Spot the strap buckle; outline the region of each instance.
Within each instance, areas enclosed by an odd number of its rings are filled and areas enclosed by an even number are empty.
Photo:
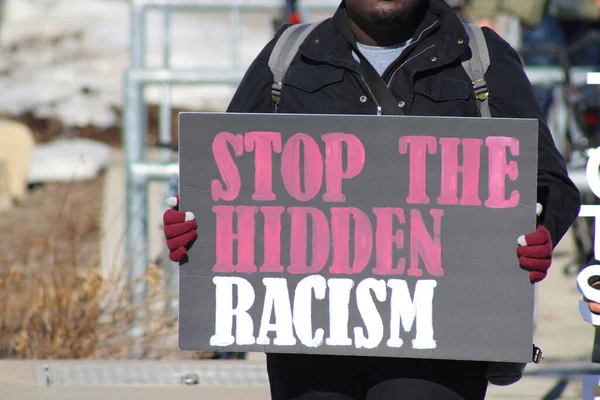
[[[481,100],[479,101],[484,101],[488,98],[490,93],[487,86],[487,81],[486,83],[485,79],[482,78],[472,82],[473,87],[475,94],[476,99]]]
[[[534,344],[533,347],[532,361],[537,364],[539,364],[543,358],[542,351],[541,349]]]
[[[274,82],[272,85],[272,89],[271,93],[273,102],[277,103],[280,100],[281,92],[283,84],[282,82]]]

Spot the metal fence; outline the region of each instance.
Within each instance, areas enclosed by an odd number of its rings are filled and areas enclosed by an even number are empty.
[[[163,181],[163,198],[171,196],[177,191],[178,177],[178,161],[171,150],[163,148],[159,162],[151,160],[146,156],[147,116],[144,89],[150,85],[160,85],[162,90],[159,108],[159,142],[170,143],[172,139],[171,100],[171,86],[176,85],[191,85],[218,84],[236,86],[242,78],[246,68],[240,64],[240,34],[241,14],[248,11],[271,13],[275,15],[283,8],[283,3],[276,0],[266,1],[254,0],[238,1],[174,0],[130,0],[131,22],[130,66],[125,73],[124,86],[124,127],[123,138],[126,167],[126,218],[125,257],[127,268],[126,278],[131,285],[131,300],[137,304],[142,304],[146,293],[144,278],[149,264],[149,255],[147,247],[149,233],[148,224],[148,184],[152,181]],[[171,45],[170,34],[173,11],[219,12],[228,14],[230,27],[231,65],[229,69],[195,69],[180,70],[171,68]],[[164,34],[162,50],[162,68],[148,68],[146,60],[147,49],[146,24],[148,11],[157,10],[162,11]],[[338,1],[300,1],[299,10],[305,19],[310,20],[310,12],[333,10]],[[166,282],[169,289],[176,288],[176,266],[166,258],[163,264],[165,276],[174,277]],[[133,335],[141,335],[144,327],[140,325],[134,328]],[[141,309],[137,320],[143,320],[145,310]]]

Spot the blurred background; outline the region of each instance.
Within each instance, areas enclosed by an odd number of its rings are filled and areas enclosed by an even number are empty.
[[[178,192],[177,114],[182,111],[224,111],[246,68],[282,23],[312,22],[332,15],[340,0],[0,0],[0,399],[123,397],[152,399],[175,395],[185,399],[268,399],[268,390],[262,354],[183,352],[177,350],[177,266],[169,261],[163,243],[161,219],[166,198]],[[520,53],[558,147],[568,163],[570,174],[582,192],[583,204],[599,204],[585,178],[585,166],[594,149],[600,145],[600,85],[587,84],[588,72],[600,72],[600,0],[447,0],[464,20],[494,29]],[[550,275],[537,289],[535,342],[545,352],[542,364],[528,366],[525,379],[509,387],[490,387],[488,399],[582,399],[582,376],[600,373],[590,361],[594,328],[582,321],[577,308],[576,273],[596,260],[592,250],[595,220],[581,217],[557,247]]]

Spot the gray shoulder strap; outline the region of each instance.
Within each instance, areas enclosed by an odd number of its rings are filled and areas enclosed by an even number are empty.
[[[474,24],[465,23],[464,25],[469,37],[469,41],[472,57],[462,63],[463,67],[469,76],[472,82],[479,111],[481,117],[492,118],[489,106],[489,91],[484,76],[490,65],[490,59],[487,44],[481,28]]]
[[[273,74],[272,97],[274,102],[278,102],[280,97],[285,75],[300,46],[306,39],[313,29],[317,27],[322,21],[312,23],[296,24],[289,27],[285,30],[277,41],[270,56],[268,64]]]

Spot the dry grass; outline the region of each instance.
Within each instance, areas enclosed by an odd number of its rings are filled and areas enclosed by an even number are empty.
[[[144,358],[211,358],[215,353],[193,352],[180,353],[177,348],[177,323],[175,315],[165,313],[165,305],[178,294],[165,292],[162,270],[151,265],[144,280],[149,290],[143,305],[132,304],[129,298],[129,287],[122,284],[121,276],[102,277],[100,270],[100,254],[103,177],[91,181],[72,183],[49,183],[35,189],[16,207],[0,215],[0,358],[37,359],[129,359],[136,350],[142,349]],[[37,143],[47,142],[66,132],[66,128],[59,120],[35,118],[29,114],[15,118],[31,128]],[[69,133],[82,137],[87,137],[117,147],[121,144],[121,130],[119,126],[101,130],[89,126]],[[148,143],[152,145],[158,141],[158,107],[148,106]],[[141,310],[146,311],[142,322],[147,328],[144,335],[136,338],[129,333]],[[176,139],[178,110],[173,110],[173,131]]]
[[[183,355],[177,351],[177,316],[165,312],[165,307],[177,294],[165,292],[162,270],[152,265],[143,281],[147,287],[147,296],[143,304],[132,304],[129,295],[129,287],[117,276],[103,278],[100,272],[100,203],[102,183],[98,182],[48,185],[32,196],[28,203],[14,209],[11,214],[1,216],[5,228],[0,235],[2,250],[0,257],[0,358],[25,359],[128,359],[141,349],[144,357],[158,359],[173,355],[178,358],[206,358],[213,354],[195,353]],[[143,336],[135,337],[130,334],[134,322],[142,322],[146,328]],[[139,319],[140,311],[144,311],[143,319]]]
[[[115,291],[116,283],[103,279],[94,268],[80,274],[65,264],[54,264],[46,271],[29,271],[22,273],[15,268],[11,269],[0,278],[0,304],[0,357],[26,359],[123,359],[131,357],[137,345],[145,349],[145,357],[160,358],[164,355],[156,344],[174,333],[176,317],[169,317],[152,310],[152,305],[160,305],[168,297],[150,286],[150,294],[143,306],[151,309],[145,321],[150,328],[142,338],[136,338],[128,335],[140,306],[130,303],[127,287],[123,286]]]

